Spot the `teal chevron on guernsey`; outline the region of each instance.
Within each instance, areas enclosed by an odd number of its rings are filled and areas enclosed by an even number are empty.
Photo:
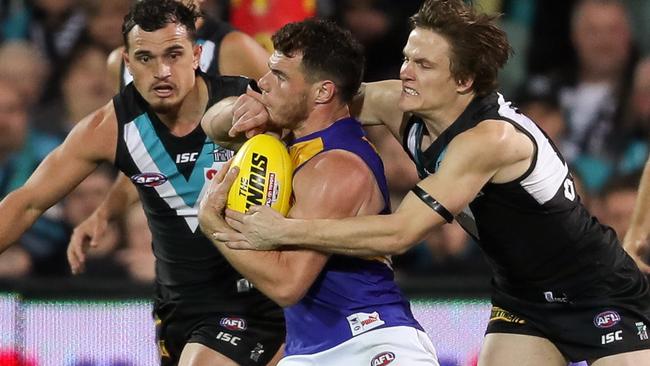
[[[185,219],[192,231],[195,231],[198,225],[197,215],[199,202],[207,186],[205,177],[206,170],[221,164],[213,162],[212,153],[212,144],[208,143],[204,144],[203,148],[193,168],[192,173],[188,180],[179,172],[176,165],[164,147],[155,130],[147,114],[142,114],[124,126],[124,139],[138,169],[143,173],[161,173],[169,179],[159,186],[154,187],[160,196],[177,214]]]

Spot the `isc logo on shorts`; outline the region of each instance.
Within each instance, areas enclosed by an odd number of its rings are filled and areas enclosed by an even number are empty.
[[[233,336],[232,334],[224,332],[219,332],[216,337],[216,339],[232,344],[234,346],[238,346],[238,342],[242,339],[239,337]]]
[[[617,330],[619,331],[612,332],[601,336],[601,344],[604,344],[603,345],[623,340],[622,334],[622,330]]]
[[[384,352],[375,356],[371,361],[370,366],[385,366],[393,362],[396,358],[395,354],[392,352]]]
[[[602,329],[609,328],[619,323],[621,319],[620,315],[615,311],[607,311],[599,313],[595,316],[593,322],[595,326]]]

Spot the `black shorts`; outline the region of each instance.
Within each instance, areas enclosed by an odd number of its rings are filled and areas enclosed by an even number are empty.
[[[492,300],[493,307],[486,333],[507,333],[537,336],[550,340],[566,358],[574,362],[585,360],[591,360],[607,356],[645,349],[650,349],[650,294],[647,281],[635,281],[631,279],[622,293],[614,293],[608,296],[566,300],[550,297],[554,302],[531,301],[506,295],[497,291]]]
[[[229,310],[221,311],[218,306],[203,304],[178,304],[170,303],[162,304],[158,303],[154,310],[156,329],[156,338],[162,366],[177,366],[183,347],[188,343],[198,343],[210,348],[243,366],[265,366],[276,353],[284,341],[286,331],[282,310],[276,306],[264,303],[259,306],[255,312],[242,313],[234,311],[228,305]]]

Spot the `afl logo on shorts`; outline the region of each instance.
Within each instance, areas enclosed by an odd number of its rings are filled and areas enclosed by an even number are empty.
[[[372,360],[370,364],[370,366],[384,366],[389,364],[393,362],[396,358],[394,353],[392,352],[384,352],[375,356]]]
[[[621,319],[620,315],[614,311],[606,311],[602,312],[595,316],[594,321],[593,320],[595,326],[602,329],[607,328],[613,327],[614,325],[618,324]]]
[[[147,187],[155,187],[163,184],[169,179],[164,175],[160,173],[153,172],[155,173],[143,173],[134,175],[130,178],[133,183]]]
[[[247,329],[247,327],[245,319],[241,318],[231,317],[227,317],[225,318],[221,318],[220,323],[221,326],[227,329],[234,331],[242,331]]]

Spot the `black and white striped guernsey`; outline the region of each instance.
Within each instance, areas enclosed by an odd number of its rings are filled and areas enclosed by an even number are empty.
[[[153,237],[153,248],[156,259],[156,274],[158,284],[169,288],[182,295],[187,291],[203,290],[196,294],[204,302],[232,302],[236,292],[236,283],[241,277],[228,263],[198,228],[197,214],[200,201],[214,175],[234,153],[209,141],[199,123],[191,133],[182,137],[174,136],[149,108],[146,102],[131,83],[113,98],[118,124],[118,138],[115,165],[132,180],[139,192]],[[196,77],[205,79],[209,92],[209,106],[226,97],[241,95],[251,80],[241,77],[211,77],[199,72]]]
[[[535,154],[528,170],[516,180],[501,184],[487,183],[468,206],[456,218],[466,231],[475,238],[486,254],[494,272],[494,285],[505,292],[515,294],[539,294],[550,291],[568,294],[576,294],[608,274],[603,272],[616,271],[625,256],[613,230],[601,224],[587,212],[576,193],[573,179],[562,156],[542,130],[532,121],[516,109],[497,92],[484,97],[476,97],[454,123],[450,126],[424,151],[420,149],[423,135],[426,131],[423,121],[417,117],[411,117],[406,126],[403,145],[415,163],[422,178],[434,173],[444,158],[447,146],[454,137],[486,120],[499,120],[509,122],[518,130],[528,136],[535,146]]]

